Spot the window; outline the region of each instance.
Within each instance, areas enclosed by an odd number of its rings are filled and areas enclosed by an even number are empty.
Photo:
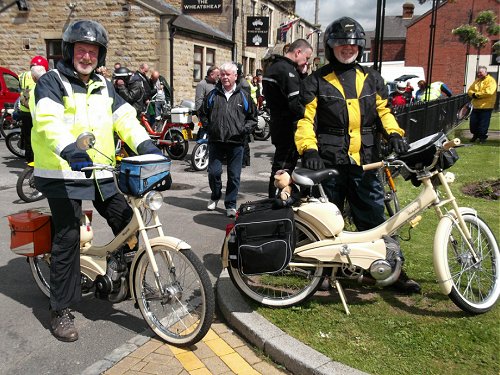
[[[205,70],[205,74],[209,67],[215,64],[215,50],[213,49],[207,48],[206,51],[206,63]]]
[[[255,59],[253,58],[249,58],[248,62],[249,64],[249,72],[247,72],[253,76],[255,73]]]
[[[201,81],[206,74],[209,67],[215,64],[215,49],[213,49],[194,45],[193,68],[193,78],[195,82]]]
[[[7,89],[11,92],[20,92],[19,81],[16,77],[11,75],[7,73],[4,73],[3,76]]]
[[[58,39],[58,40],[46,40],[47,59],[49,63],[49,68],[52,69],[56,67],[57,62],[63,58],[62,53],[62,40]]]
[[[195,46],[194,47],[194,56],[193,75],[193,79],[197,82],[201,81],[201,80],[203,76],[203,47]]]

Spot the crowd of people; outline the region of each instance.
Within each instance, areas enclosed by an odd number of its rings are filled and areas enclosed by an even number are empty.
[[[207,205],[208,211],[214,211],[223,196],[222,165],[227,163],[227,180],[224,198],[225,214],[235,218],[242,167],[250,164],[246,159],[252,132],[257,125],[259,108],[265,103],[270,112],[271,141],[275,149],[271,164],[268,197],[275,198],[274,173],[283,169],[291,173],[301,160],[302,167],[314,170],[330,167],[338,170],[339,174],[324,185],[328,199],[340,208],[349,203],[357,230],[368,230],[384,222],[384,191],[374,171],[363,171],[362,165],[378,161],[377,142],[382,136],[394,152],[403,153],[408,150],[404,130],[399,127],[391,107],[410,103],[414,100],[432,100],[443,93],[450,97],[451,92],[442,81],[426,85],[422,80],[414,98],[411,84],[398,84],[395,95],[389,96],[384,80],[377,71],[359,64],[366,42],[365,29],[356,21],[346,16],[329,24],[324,33],[324,47],[327,64],[308,75],[313,48],[307,40],[299,39],[290,44],[283,55],[274,55],[264,71],[258,69],[254,75],[244,75],[241,64],[230,62],[208,68],[206,77],[196,86],[195,108],[209,141],[208,184],[211,192]],[[104,66],[109,35],[100,23],[93,21],[74,21],[64,32],[62,38],[63,59],[50,71],[46,59],[39,55],[31,61],[30,71],[21,76],[21,86],[29,98],[23,105],[26,116],[25,134],[31,134],[33,153],[27,152],[27,160],[35,162],[34,174],[36,186],[47,197],[53,220],[54,232],[51,256],[50,285],[51,332],[61,341],[76,341],[78,336],[69,307],[80,299],[79,234],[82,200],[91,200],[116,235],[132,218],[130,208],[109,177],[90,178],[80,170],[106,157],[114,159],[114,132],[137,154],[161,154],[137,118],[150,107],[152,120],[159,121],[171,98],[169,85],[164,77],[143,62],[134,72],[117,62],[111,74]],[[497,83],[488,75],[485,67],[480,67],[477,79],[468,90],[474,105],[471,121],[472,140],[485,141]],[[100,153],[80,151],[75,143],[78,133],[87,128],[92,129],[100,145]],[[408,293],[420,292],[420,286],[403,272],[394,286]],[[101,100],[103,94],[111,100]]]

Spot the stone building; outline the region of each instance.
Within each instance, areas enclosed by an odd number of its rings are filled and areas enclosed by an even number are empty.
[[[29,10],[20,10],[14,2],[0,0],[0,48],[4,53],[0,55],[0,65],[19,73],[28,69],[29,60],[36,55],[42,55],[48,58],[51,68],[61,57],[61,34],[69,23],[78,19],[92,19],[102,23],[108,31],[110,37],[107,59],[108,68],[112,68],[116,61],[134,71],[144,61],[165,76],[172,87],[175,105],[183,99],[194,99],[195,86],[205,76],[207,68],[213,64],[219,65],[227,61],[242,62],[245,73],[255,74],[255,70],[262,67],[262,60],[270,51],[281,52],[283,45],[301,37],[307,38],[313,46],[318,45],[319,33],[313,33],[315,26],[297,17],[291,10],[295,8],[295,0],[280,1],[266,0],[122,0],[115,1],[107,0],[66,1],[48,0],[25,1]],[[269,17],[269,42],[267,47],[247,45],[247,16]],[[287,32],[285,42],[278,42],[279,26],[298,19]]]

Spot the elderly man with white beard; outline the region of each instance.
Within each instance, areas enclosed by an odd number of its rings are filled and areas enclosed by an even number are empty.
[[[375,171],[363,171],[362,166],[379,160],[378,145],[380,132],[385,136],[392,150],[399,154],[408,151],[408,146],[403,138],[404,130],[400,128],[388,105],[388,92],[382,76],[374,69],[361,66],[355,61],[361,58],[365,45],[365,32],[359,23],[349,17],[343,17],[332,22],[326,29],[324,35],[325,55],[329,63],[316,71],[304,80],[301,97],[305,110],[303,118],[298,121],[295,139],[297,149],[302,158],[303,167],[315,170],[326,167],[338,169],[339,175],[323,184],[330,201],[335,204],[342,210],[346,199],[350,207],[354,223],[359,231],[367,230],[379,225],[385,221],[384,206],[384,191]],[[399,290],[409,293],[419,292],[421,287],[402,272],[399,280],[394,284]]]

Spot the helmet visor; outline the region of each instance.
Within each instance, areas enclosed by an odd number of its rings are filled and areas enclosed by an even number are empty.
[[[357,45],[363,48],[364,48],[366,43],[365,39],[355,38],[340,38],[338,39],[330,39],[326,42],[330,48],[333,48],[337,46],[346,45]]]

